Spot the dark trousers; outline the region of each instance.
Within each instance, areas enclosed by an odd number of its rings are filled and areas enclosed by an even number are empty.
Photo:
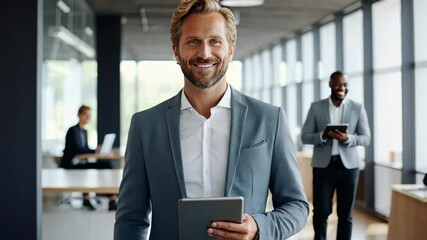
[[[338,217],[337,240],[350,240],[352,232],[352,213],[354,205],[359,173],[359,169],[346,169],[343,164],[339,156],[332,157],[329,165],[325,168],[313,168],[313,202],[314,208],[313,223],[315,234],[315,240],[326,240],[327,224],[328,217],[332,212],[334,190],[336,190],[337,200],[337,213]]]

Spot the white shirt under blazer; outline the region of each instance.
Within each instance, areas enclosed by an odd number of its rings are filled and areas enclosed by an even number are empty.
[[[183,165],[184,179],[188,197],[222,197],[225,193],[225,183],[229,145],[231,118],[231,95],[229,85],[227,89],[217,106],[211,108],[211,116],[207,119],[192,107],[187,98],[184,91],[181,97],[180,130],[181,149]]]

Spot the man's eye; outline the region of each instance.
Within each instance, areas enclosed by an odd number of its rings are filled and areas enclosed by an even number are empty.
[[[195,45],[193,44],[198,44],[199,41],[194,39],[189,41],[188,40],[188,44]]]
[[[221,43],[220,40],[214,39],[215,40],[211,40],[211,44],[220,44]]]

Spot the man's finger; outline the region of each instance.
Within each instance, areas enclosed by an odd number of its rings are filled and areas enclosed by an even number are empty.
[[[328,135],[334,138],[338,137],[339,135],[336,133],[332,131],[328,132]]]
[[[223,229],[231,232],[235,232],[244,233],[244,229],[245,229],[243,224],[239,224],[230,222],[213,222],[211,225],[212,228],[219,229]]]
[[[335,132],[338,134],[342,135],[344,133],[342,132],[337,129],[335,129]]]
[[[242,234],[235,232],[231,232],[229,231],[216,228],[209,228],[208,231],[209,236],[215,238],[215,239],[234,240],[238,240],[243,238],[244,237]]]

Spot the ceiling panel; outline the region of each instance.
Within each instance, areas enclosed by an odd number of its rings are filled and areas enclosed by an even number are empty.
[[[334,12],[338,11],[359,1],[351,0],[265,0],[265,4],[261,6],[248,8],[237,8],[232,10],[240,12],[240,23],[238,26],[238,33],[237,50],[235,55],[235,59],[241,59],[250,54],[268,46],[273,42],[277,42],[280,38],[288,36],[297,30],[308,26],[318,21]],[[173,58],[169,33],[170,18],[175,7],[178,5],[179,1],[173,0],[86,0],[96,14],[113,14],[123,16],[126,20],[123,24],[123,59],[140,60],[169,60]],[[149,27],[148,31],[144,31],[141,24],[140,9],[145,9]]]

